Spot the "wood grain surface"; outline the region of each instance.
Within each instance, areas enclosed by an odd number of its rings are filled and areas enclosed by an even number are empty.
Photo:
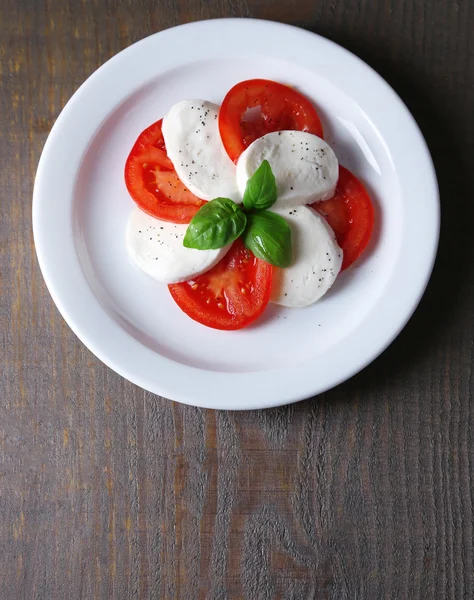
[[[474,3],[467,0],[133,0],[0,0],[0,600],[121,599],[449,599],[474,598],[473,430],[474,248]],[[186,407],[143,392],[105,367],[78,341],[58,313],[44,285],[34,254],[30,212],[34,175],[43,144],[59,112],[76,88],[109,57],[142,37],[178,23],[223,16],[252,16],[294,23],[340,42],[376,68],[397,90],[417,118],[433,154],[441,186],[442,232],[440,252],[431,284],[415,316],[394,344],[371,367],[331,392],[292,407],[249,413],[215,412]]]

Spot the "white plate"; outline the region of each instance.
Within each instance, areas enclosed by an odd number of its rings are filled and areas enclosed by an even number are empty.
[[[439,197],[434,169],[425,141],[405,105],[383,79],[358,58],[332,42],[306,31],[277,23],[245,19],[202,21],[163,31],[137,43],[111,59],[83,84],[61,113],[48,138],[38,168],[34,192],[33,220],[36,249],[45,281],[58,308],[74,332],[95,355],[121,375],[151,392],[192,405],[225,409],[254,409],[290,403],[318,394],[346,380],[376,358],[396,337],[416,308],[429,279],[437,248],[439,225]],[[189,97],[201,97],[218,103],[236,82],[253,77],[269,78],[295,86],[314,101],[321,113],[327,137],[342,164],[353,170],[366,184],[376,204],[377,229],[366,255],[357,265],[340,276],[329,294],[307,310],[269,306],[256,326],[237,332],[217,332],[193,322],[174,304],[166,288],[135,269],[128,260],[124,240],[125,225],[133,204],[123,182],[123,167],[129,151],[140,131],[163,115],[173,103]]]

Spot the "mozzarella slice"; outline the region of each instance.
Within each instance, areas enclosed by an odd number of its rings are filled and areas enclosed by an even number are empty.
[[[217,197],[226,197],[241,203],[241,198],[236,181],[236,167],[227,154],[222,143],[218,126],[218,118],[219,106],[203,100],[187,100],[174,105],[163,119],[162,130],[168,156],[172,162],[181,181],[198,197],[205,200],[211,200]]]
[[[257,169],[264,159],[268,160],[275,176],[278,192],[278,198],[273,208],[278,209],[289,208],[331,198],[334,194],[338,178],[338,161],[331,147],[322,139],[312,134],[299,131],[281,131],[267,134],[253,142],[240,156],[237,163],[237,181],[240,192],[243,196],[247,181]]]
[[[188,280],[201,274],[213,267],[226,253],[231,245],[217,250],[204,250],[190,249],[183,246],[183,240],[188,225],[170,223],[157,219],[148,215],[138,208],[134,208],[129,218],[126,231],[126,241],[128,253],[133,263],[139,268],[156,280],[167,283],[175,283]]]
[[[325,220],[315,211],[309,207],[301,206],[296,208],[275,211],[287,220],[291,230],[292,238],[293,262],[288,268],[276,270],[272,287],[272,302],[289,307],[302,307],[312,304],[322,297],[330,288],[334,282],[341,268],[343,252],[336,242],[334,233]]]

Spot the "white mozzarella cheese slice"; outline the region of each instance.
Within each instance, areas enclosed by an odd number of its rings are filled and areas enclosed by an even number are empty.
[[[160,220],[148,215],[138,208],[134,208],[129,218],[126,231],[126,242],[128,253],[133,263],[148,275],[159,281],[167,283],[175,283],[189,280],[209,270],[224,256],[230,247],[230,245],[217,250],[200,250],[183,247],[183,240],[187,229],[187,225],[172,223]]]
[[[187,100],[174,105],[163,119],[162,130],[168,156],[172,162],[181,181],[198,197],[204,200],[211,200],[217,197],[226,197],[241,203],[241,196],[238,189],[236,179],[236,166],[228,156],[221,141],[218,125],[218,118],[219,106],[210,102],[202,100]]]
[[[328,199],[334,195],[339,171],[338,161],[331,147],[322,139],[312,134],[299,131],[281,131],[267,134],[253,142],[240,156],[237,163],[237,181],[241,195],[244,193],[247,181],[265,159],[269,162],[276,180],[278,192],[278,198],[273,208],[278,209],[289,208]]]
[[[341,268],[343,253],[336,240],[334,233],[323,217],[311,208],[303,205],[296,208],[275,211],[287,220],[291,230],[293,258],[291,265],[287,268],[276,270],[273,283],[271,301],[277,304],[289,307],[303,307],[312,304],[321,298],[330,288],[334,282]]]

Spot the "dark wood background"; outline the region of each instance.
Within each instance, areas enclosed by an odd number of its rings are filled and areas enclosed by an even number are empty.
[[[473,383],[474,277],[474,3],[467,0],[133,0],[0,0],[0,600],[118,599],[457,599],[474,597],[473,497],[474,449],[471,391]],[[224,16],[252,16],[294,23],[327,36],[354,51],[386,77],[413,111],[431,147],[439,177],[443,210],[440,254],[430,286],[415,316],[395,343],[371,366],[349,382],[313,400],[282,409],[248,413],[215,412],[183,406],[143,392],[108,369],[83,347],[60,317],[47,292],[35,258],[30,218],[33,181],[42,146],[61,108],[84,79],[116,52],[146,35],[182,22]]]

